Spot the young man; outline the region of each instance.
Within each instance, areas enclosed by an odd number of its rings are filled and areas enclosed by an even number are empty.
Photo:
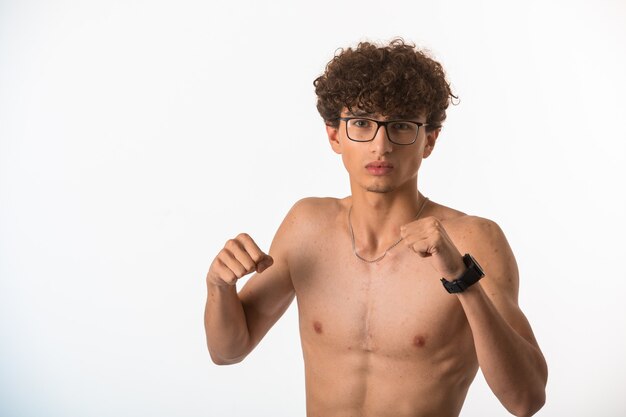
[[[418,171],[422,160],[432,154],[452,94],[441,65],[398,38],[384,47],[364,42],[342,51],[327,65],[325,73],[314,81],[319,107],[332,149],[341,155],[350,179],[351,196],[343,198],[305,198],[294,204],[279,228],[266,255],[245,232],[228,241],[211,264],[206,279],[208,290],[205,318],[207,342],[212,359],[217,365],[238,363],[249,354],[297,296],[306,379],[307,416],[341,416],[458,416],[479,365],[491,389],[507,410],[518,416],[531,416],[544,405],[547,366],[528,322],[518,306],[518,271],[515,258],[501,229],[491,220],[465,214],[429,200],[418,191]],[[255,272],[238,294],[235,285],[240,277]]]

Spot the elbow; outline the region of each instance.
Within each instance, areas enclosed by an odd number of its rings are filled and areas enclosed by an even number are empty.
[[[222,366],[223,365],[229,365],[236,364],[242,361],[244,357],[238,358],[228,359],[218,356],[214,354],[210,354],[211,359],[214,364]]]
[[[529,417],[535,414],[545,405],[546,399],[546,389],[548,374],[547,366],[543,360],[543,365],[538,379],[524,389],[518,390],[513,396],[513,401],[511,408],[506,407],[510,413],[518,417]]]
[[[231,365],[236,364],[242,361],[247,355],[245,354],[235,357],[230,358],[223,355],[221,355],[216,352],[209,349],[209,354],[213,363],[220,366],[227,365]]]
[[[211,343],[207,334],[206,346],[213,363],[217,365],[230,365],[240,363],[249,354],[252,349],[250,349],[248,344],[241,343],[237,344],[233,344],[225,346],[220,344]]]
[[[534,393],[530,393],[524,396],[519,401],[515,406],[508,409],[509,412],[518,417],[530,417],[537,413],[544,405],[546,400],[545,389],[541,389]]]
[[[217,365],[221,366],[226,365],[232,365],[241,362],[241,359],[235,360],[228,360],[221,358],[213,356],[211,356],[212,362]]]

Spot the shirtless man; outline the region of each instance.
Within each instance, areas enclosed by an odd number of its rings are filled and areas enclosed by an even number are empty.
[[[458,416],[470,385],[480,367],[489,386],[506,409],[516,416],[531,416],[544,405],[547,367],[529,324],[518,305],[518,270],[514,256],[502,230],[493,221],[464,213],[429,200],[418,191],[418,171],[422,160],[432,154],[452,94],[440,64],[399,39],[383,47],[363,42],[355,49],[342,50],[327,66],[324,74],[314,81],[319,107],[333,151],[341,155],[350,180],[351,196],[343,198],[305,198],[295,203],[279,228],[266,255],[245,232],[228,241],[211,264],[206,278],[208,293],[204,320],[209,352],[215,364],[233,364],[245,359],[296,297],[306,377],[307,416],[312,417],[370,416],[375,417]],[[254,273],[238,294],[236,288],[238,278]]]

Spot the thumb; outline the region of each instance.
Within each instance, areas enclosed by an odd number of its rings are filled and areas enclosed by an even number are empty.
[[[257,273],[261,273],[268,268],[274,263],[273,259],[270,255],[266,255],[258,264],[257,262]]]

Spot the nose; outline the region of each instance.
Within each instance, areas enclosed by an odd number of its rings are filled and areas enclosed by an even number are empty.
[[[377,154],[384,154],[389,152],[392,150],[393,146],[392,142],[389,140],[385,126],[379,125],[376,133],[374,139],[370,142],[373,149]]]

